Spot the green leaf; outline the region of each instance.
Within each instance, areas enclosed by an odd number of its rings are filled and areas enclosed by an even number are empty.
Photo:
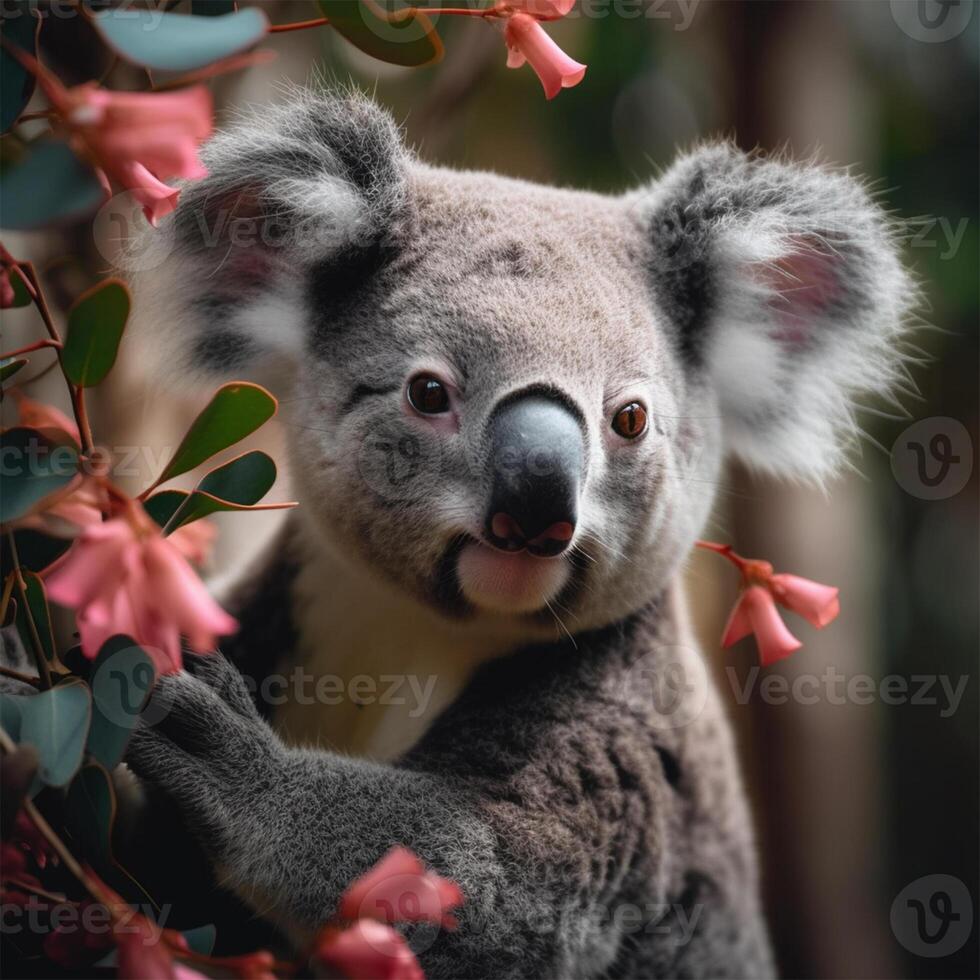
[[[20,370],[24,366],[28,363],[28,359],[24,358],[8,358],[0,360],[0,382],[6,381]]]
[[[284,508],[292,504],[271,504],[264,508],[255,506],[274,484],[277,475],[275,463],[265,452],[252,451],[234,459],[207,474],[191,494],[179,493],[181,498],[163,524],[169,533],[182,526],[217,512]],[[159,507],[161,513],[170,507],[169,502]]]
[[[78,856],[92,864],[101,878],[128,902],[156,909],[156,904],[138,882],[115,861],[112,852],[112,837],[117,808],[115,794],[109,772],[98,763],[88,763],[79,770],[68,791],[65,807],[65,822],[72,836],[72,843]]]
[[[32,96],[36,80],[34,74],[25,69],[5,48],[0,48],[0,131],[5,132],[12,127]],[[33,5],[26,2],[5,3],[3,7],[2,31],[3,37],[32,56],[36,56],[37,38],[40,22],[32,10]]]
[[[92,14],[92,20],[105,42],[122,57],[141,66],[156,70],[185,72],[201,68],[249,48],[264,38],[269,23],[264,12],[254,7],[205,19],[197,16],[131,8],[127,6],[106,10]]]
[[[236,3],[232,0],[192,0],[191,5],[191,11],[194,16],[218,16],[234,12],[236,9]]]
[[[89,861],[100,864],[111,860],[111,833],[115,815],[115,800],[108,771],[97,763],[88,763],[78,771],[69,788],[65,811],[66,821],[79,855]]]
[[[32,794],[45,785],[59,787],[67,784],[79,767],[90,722],[92,709],[91,693],[87,685],[77,678],[70,678],[52,688],[34,695],[0,694],[0,716],[6,729],[13,736],[8,723],[12,709],[19,715],[16,738],[18,743],[33,745],[38,751],[39,767]]]
[[[48,495],[67,486],[78,474],[78,448],[72,444],[56,443],[49,434],[25,427],[15,427],[0,433],[0,453],[3,459],[2,475],[0,479],[0,524],[6,524],[25,515]]]
[[[34,572],[22,570],[28,607],[37,631],[45,657],[49,663],[53,661],[55,653],[50,613],[42,580]],[[17,630],[27,650],[33,649],[27,611],[24,605],[19,605],[16,621]]]
[[[13,532],[21,569],[41,572],[50,566],[70,548],[73,542],[68,538],[57,538],[32,530],[20,530]],[[5,538],[0,549],[0,578],[5,579],[13,569],[11,551]]]
[[[144,508],[154,521],[162,528],[168,523],[177,510],[190,494],[186,491],[176,490],[166,490],[155,494],[147,499],[143,503]]]
[[[20,743],[21,713],[15,695],[0,693],[0,726],[15,742]]]
[[[102,647],[92,667],[90,678],[93,701],[93,715],[85,749],[110,772],[121,762],[132,730],[139,719],[141,711],[154,683],[155,673],[152,661],[142,648],[130,637],[121,635],[110,638]]]
[[[119,279],[107,279],[81,295],[71,307],[68,317],[68,334],[62,354],[64,371],[72,382],[83,387],[91,387],[101,382],[113,366],[130,310],[130,298],[126,286]]]
[[[221,451],[240,441],[257,429],[276,413],[277,402],[263,387],[245,382],[233,382],[220,388],[196,419],[158,480],[159,484],[194,468]]]
[[[92,169],[81,162],[64,141],[53,139],[46,139],[32,147],[24,159],[0,175],[0,227],[11,230],[34,230],[81,218],[96,208],[104,198],[104,191]]]
[[[398,17],[399,10],[409,9],[405,4],[391,4],[385,5],[377,0],[318,0],[319,7],[330,23],[346,40],[362,51],[384,62],[407,67],[419,67],[437,62],[443,57],[444,49],[441,39],[427,16],[421,11]]]
[[[192,951],[203,956],[210,956],[214,948],[216,937],[216,927],[212,924],[209,924],[183,931],[181,934]]]

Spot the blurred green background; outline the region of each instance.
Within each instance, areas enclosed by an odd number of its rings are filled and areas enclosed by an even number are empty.
[[[367,58],[323,28],[271,36],[276,61],[212,82],[221,117],[235,105],[279,99],[278,79],[306,82],[314,69],[368,87],[404,123],[407,139],[425,159],[602,191],[621,191],[667,167],[678,149],[713,136],[848,166],[866,177],[905,224],[906,256],[924,286],[926,326],[916,338],[922,361],[909,366],[917,389],[902,397],[907,416],[861,413],[866,437],[854,473],[823,491],[773,482],[733,468],[723,487],[711,533],[784,569],[842,586],[843,615],[829,630],[806,634],[802,651],[771,669],[791,681],[807,675],[905,679],[906,697],[840,697],[823,688],[814,703],[768,703],[756,685],[747,699],[738,692],[756,676],[751,641],[722,654],[717,640],[735,588],[730,573],[708,558],[693,558],[690,578],[699,632],[734,721],[757,821],[768,910],[783,975],[790,977],[977,977],[978,893],[978,488],[974,460],[978,415],[978,73],[980,10],[971,0],[686,0],[588,0],[548,30],[573,57],[589,66],[584,82],[547,103],[530,68],[509,72],[500,34],[480,21],[442,16],[436,22],[448,50],[442,64],[418,70],[392,68]],[[911,886],[929,899],[929,875],[953,876],[949,899],[972,930],[968,940],[923,945],[893,913]],[[78,22],[52,20],[44,35],[45,56],[68,81],[97,77],[105,67],[99,45],[81,43]],[[909,424],[925,419],[929,435],[948,433],[960,458],[937,488],[926,488],[908,465]],[[305,20],[319,14],[313,3],[263,3],[273,23]],[[70,264],[54,265],[47,272],[66,300],[80,291]],[[96,406],[103,420],[133,414],[128,396]],[[100,268],[86,227],[68,245]],[[954,709],[941,684],[960,694]]]

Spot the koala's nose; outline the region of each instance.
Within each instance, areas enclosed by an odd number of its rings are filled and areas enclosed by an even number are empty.
[[[575,530],[579,492],[584,477],[585,449],[581,424],[572,412],[558,401],[535,393],[507,403],[491,418],[491,445],[492,487],[485,525],[485,535],[493,546],[510,551],[527,550],[539,556],[557,555],[569,546]]]

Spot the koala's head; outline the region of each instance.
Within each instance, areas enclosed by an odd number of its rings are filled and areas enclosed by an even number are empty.
[[[185,189],[178,212],[152,245],[166,259],[135,279],[136,317],[162,370],[195,377],[272,379],[291,436],[291,469],[307,527],[333,553],[360,563],[446,616],[520,621],[532,630],[552,628],[554,608],[571,630],[600,625],[636,609],[667,583],[704,524],[726,453],[770,471],[820,479],[838,468],[853,430],[852,401],[861,392],[884,392],[900,373],[899,336],[914,294],[884,216],[857,183],[840,172],[747,156],[730,145],[709,145],[681,159],[660,179],[625,196],[605,196],[426,166],[405,149],[389,116],[363,97],[305,95],[219,134],[204,151],[211,176]]]

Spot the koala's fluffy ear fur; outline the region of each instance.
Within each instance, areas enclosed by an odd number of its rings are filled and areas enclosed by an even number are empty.
[[[156,377],[195,379],[203,374],[256,376],[258,380],[270,380],[277,365],[302,354],[310,267],[316,266],[318,281],[335,283],[333,299],[340,304],[380,262],[406,212],[408,156],[392,118],[366,97],[352,92],[334,94],[329,100],[299,88],[281,105],[256,110],[217,134],[201,153],[210,176],[184,187],[176,215],[141,243],[129,277],[134,291],[134,324]]]
[[[917,296],[916,287],[900,262],[897,235],[886,215],[858,182],[843,172],[745,154],[729,144],[706,146],[681,159],[652,187],[633,198],[646,226],[652,251],[650,272],[655,303],[676,338],[678,350],[687,367],[715,386],[731,450],[757,469],[818,479],[838,468],[857,429],[852,412],[856,396],[888,393],[902,377],[901,338]]]

